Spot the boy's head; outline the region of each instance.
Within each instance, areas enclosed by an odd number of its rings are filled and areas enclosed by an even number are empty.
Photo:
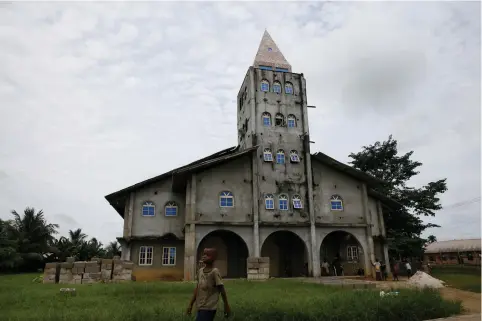
[[[207,264],[211,264],[215,261],[217,256],[217,252],[216,249],[212,248],[205,248],[203,251],[203,253],[201,259],[203,263]]]

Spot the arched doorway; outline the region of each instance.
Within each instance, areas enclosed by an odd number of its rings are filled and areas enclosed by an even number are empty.
[[[330,275],[334,275],[333,268],[333,262],[338,255],[343,268],[343,274],[347,276],[357,275],[362,271],[359,269],[365,270],[364,251],[360,243],[356,238],[356,237],[349,233],[344,231],[335,231],[328,234],[323,240],[320,249],[320,260],[323,265],[325,258],[330,265],[329,275],[328,275],[322,267],[322,276]]]
[[[218,255],[215,265],[219,270],[222,277],[229,278],[247,278],[247,260],[249,253],[247,245],[240,236],[233,232],[225,230],[216,230],[206,235],[201,241],[198,247],[197,254],[197,262],[200,261],[204,248],[216,248]]]
[[[307,248],[303,240],[299,236],[292,232],[288,231],[276,231],[268,236],[268,237],[264,242],[261,249],[261,257],[270,257],[270,277],[293,277],[306,276],[308,272],[307,263],[308,265],[308,255]]]

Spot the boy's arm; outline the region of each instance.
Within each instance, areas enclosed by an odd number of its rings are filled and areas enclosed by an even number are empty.
[[[229,315],[230,313],[230,307],[228,301],[227,294],[224,285],[222,281],[222,278],[219,272],[220,271],[216,269],[214,272],[214,278],[215,284],[222,297],[224,304],[224,310],[225,314]]]
[[[197,284],[194,290],[193,294],[188,307],[187,312],[188,315],[191,314],[192,308],[194,303],[195,303],[197,295],[198,287],[198,285]]]

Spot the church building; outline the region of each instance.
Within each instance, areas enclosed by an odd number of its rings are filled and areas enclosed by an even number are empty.
[[[122,259],[134,261],[136,267],[134,273],[137,280],[161,279],[170,280],[194,280],[201,251],[206,247],[215,247],[218,251],[217,266],[225,278],[243,278],[247,276],[247,258],[269,258],[269,276],[274,277],[323,276],[320,266],[325,258],[330,263],[337,255],[341,258],[345,275],[354,275],[361,269],[371,275],[374,258],[389,262],[383,213],[400,205],[373,189],[384,182],[320,153],[311,153],[308,123],[308,109],[305,78],[302,73],[295,72],[269,34],[265,31],[253,64],[248,68],[237,97],[237,123],[238,141],[236,146],[228,148],[184,166],[117,191],[104,197],[124,220],[123,236],[118,239],[122,246]]]

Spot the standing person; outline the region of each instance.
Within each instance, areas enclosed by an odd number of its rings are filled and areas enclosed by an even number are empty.
[[[323,264],[322,262],[322,267],[326,274],[326,275],[330,275],[330,271],[329,270],[330,264],[328,263],[326,258],[325,257]]]
[[[398,261],[396,260],[395,259],[393,266],[392,272],[393,276],[393,281],[399,281],[398,277],[400,268],[400,265]]]
[[[409,279],[412,275],[412,269],[410,264],[408,260],[407,260],[405,264],[405,267],[407,271],[407,275]]]
[[[340,259],[338,254],[333,261],[332,263],[334,274],[334,276],[338,276],[340,274],[341,276],[339,267],[340,263]]]
[[[386,267],[387,267],[384,261],[382,261],[381,264],[381,272],[382,280],[385,281],[387,280],[387,274],[386,269],[387,271]]]
[[[229,316],[231,311],[228,302],[227,296],[219,270],[213,267],[214,262],[216,259],[217,253],[214,248],[205,248],[201,259],[204,265],[199,271],[197,284],[187,310],[187,314],[191,316],[193,304],[196,303],[197,312],[196,321],[213,321],[215,317],[220,293],[224,303],[224,309],[225,317]]]
[[[381,269],[381,264],[378,259],[379,258],[376,258],[374,263],[373,261],[372,264],[375,268],[376,275],[376,279],[377,281],[381,281],[382,280]]]

